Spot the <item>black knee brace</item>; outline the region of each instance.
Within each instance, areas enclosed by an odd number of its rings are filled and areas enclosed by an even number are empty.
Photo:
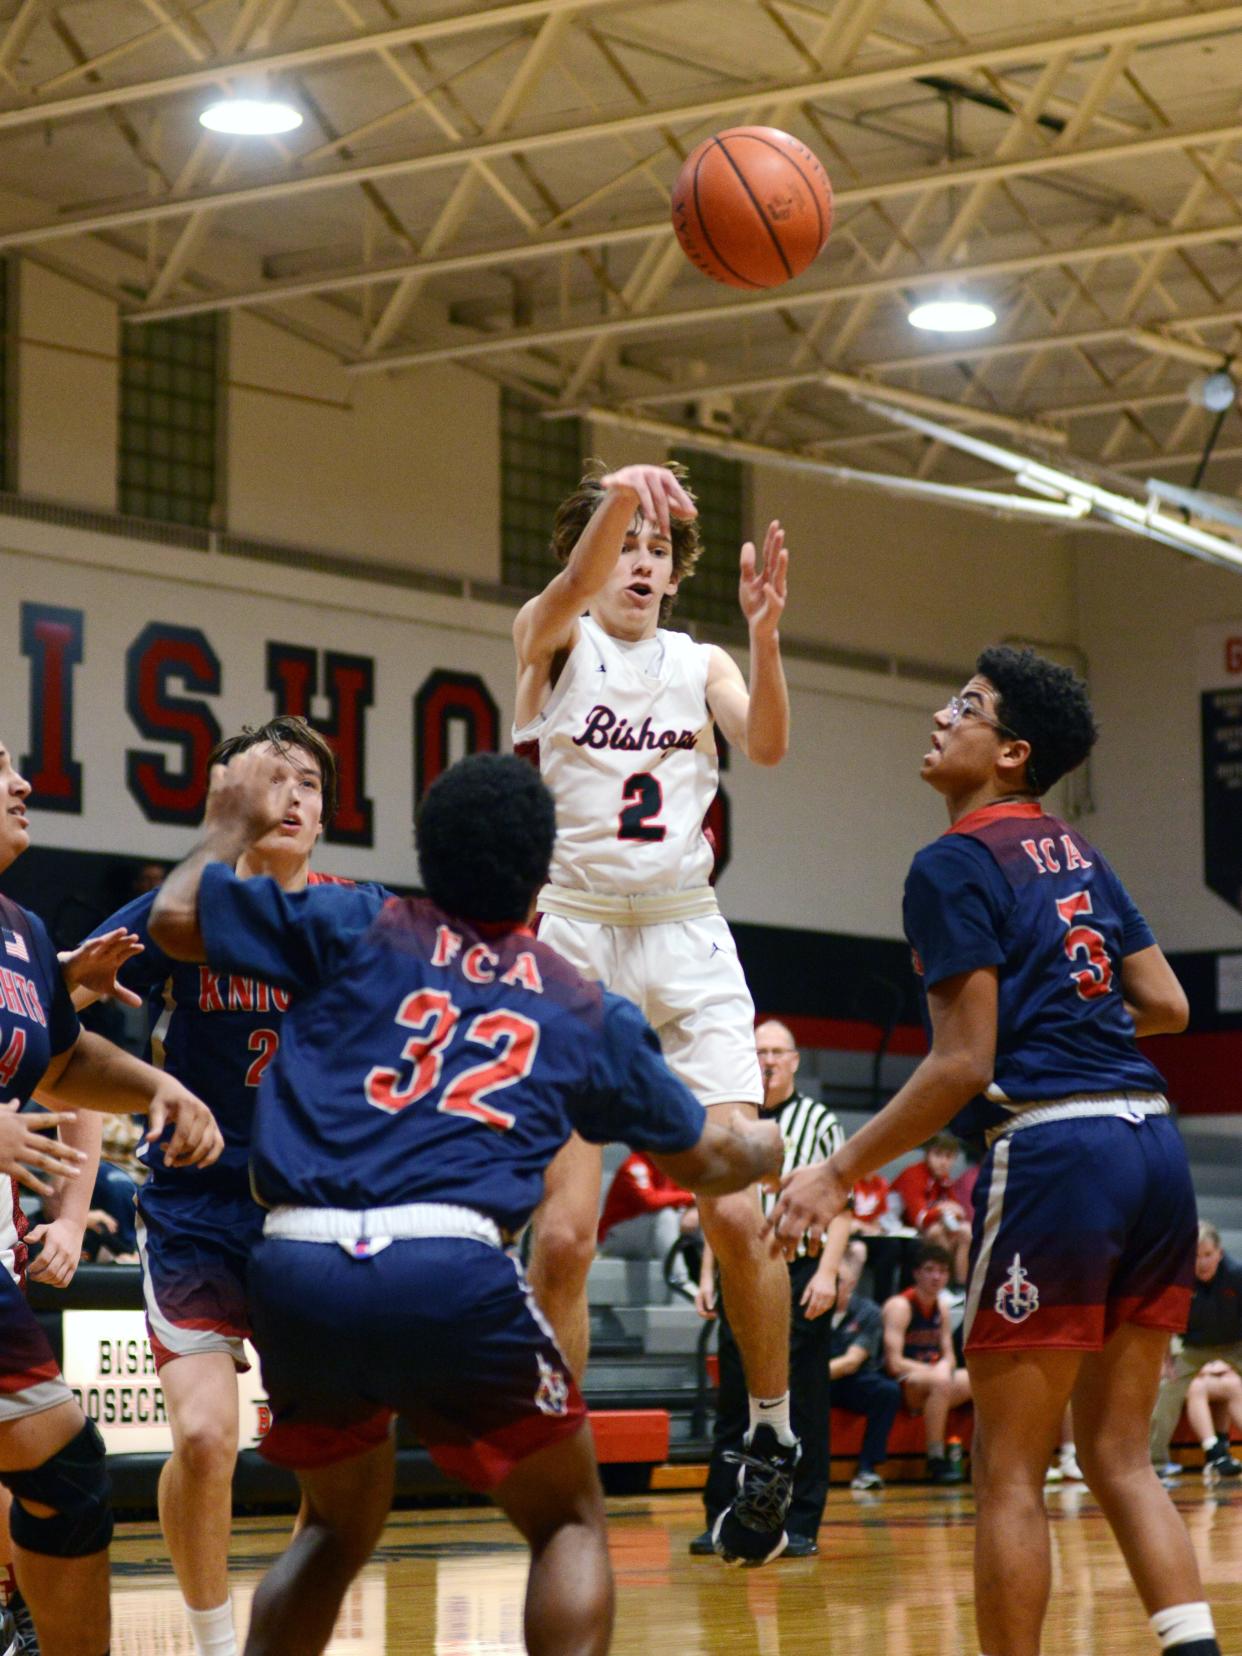
[[[114,1527],[109,1501],[110,1487],[103,1440],[94,1422],[87,1420],[78,1435],[40,1466],[17,1472],[0,1472],[0,1480],[15,1496],[10,1519],[11,1538],[23,1549],[48,1556],[69,1558],[90,1556],[108,1547]],[[22,1503],[27,1500],[56,1509],[50,1517],[36,1517]]]

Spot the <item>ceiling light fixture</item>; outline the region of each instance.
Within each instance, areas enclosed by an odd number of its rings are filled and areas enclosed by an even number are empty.
[[[992,327],[997,319],[995,311],[983,302],[957,297],[943,297],[920,303],[908,312],[908,322],[920,330],[947,333],[960,333],[980,331]]]
[[[1195,379],[1188,388],[1187,396],[1192,403],[1212,413],[1221,414],[1233,405],[1237,397],[1237,386],[1230,374],[1222,368]]]
[[[304,115],[295,107],[278,99],[227,97],[209,106],[199,114],[200,124],[211,131],[242,136],[274,135],[294,130],[302,124]]]

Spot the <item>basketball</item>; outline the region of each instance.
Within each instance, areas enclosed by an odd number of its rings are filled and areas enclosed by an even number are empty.
[[[686,158],[674,186],[671,205],[672,222],[681,247],[697,269],[714,280],[740,289],[776,288],[801,274],[819,254],[828,239],[832,217],[832,187],[823,165],[803,142],[776,128],[739,127],[723,131],[704,141]]]

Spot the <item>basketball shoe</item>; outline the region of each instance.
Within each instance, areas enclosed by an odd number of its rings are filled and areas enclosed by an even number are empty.
[[[794,1472],[801,1454],[800,1444],[782,1445],[773,1427],[761,1424],[746,1435],[742,1452],[726,1451],[725,1459],[739,1466],[737,1492],[730,1506],[718,1517],[711,1532],[715,1551],[729,1565],[757,1567],[777,1558],[789,1544],[783,1523],[791,1501]]]
[[[0,1614],[0,1656],[22,1656],[22,1644],[15,1620],[7,1610]]]
[[[1212,1476],[1231,1478],[1242,1476],[1242,1464],[1232,1456],[1229,1435],[1221,1435],[1216,1438],[1214,1445],[1206,1454],[1203,1471],[1205,1477]]]

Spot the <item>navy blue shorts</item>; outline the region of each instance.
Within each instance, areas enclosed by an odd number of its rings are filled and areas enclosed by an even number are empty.
[[[966,1351],[1039,1348],[1100,1350],[1120,1324],[1131,1323],[1178,1333],[1186,1328],[1194,1277],[1198,1216],[1184,1147],[1172,1118],[1152,1115],[1133,1120],[1114,1116],[1067,1119],[1018,1129],[996,1143],[985,1158],[975,1190],[970,1274],[964,1325]]]
[[[575,1433],[586,1419],[585,1404],[515,1259],[484,1242],[456,1239],[398,1240],[362,1258],[336,1243],[268,1239],[262,1240],[250,1259],[249,1290],[253,1327],[274,1422],[261,1447],[266,1458],[296,1470],[310,1470],[355,1456],[383,1441],[394,1413],[405,1419],[442,1469],[478,1491],[492,1490],[527,1456]]]
[[[158,1372],[170,1359],[220,1350],[229,1354],[240,1372],[249,1368],[242,1342],[251,1335],[245,1276],[250,1252],[261,1237],[265,1213],[248,1193],[224,1189],[168,1190],[149,1182],[140,1190],[137,1201],[137,1238],[142,1267],[149,1337]]]
[[[36,1413],[72,1400],[73,1394],[65,1383],[48,1339],[27,1302],[22,1289],[7,1270],[0,1269],[0,1423],[26,1415]]]

